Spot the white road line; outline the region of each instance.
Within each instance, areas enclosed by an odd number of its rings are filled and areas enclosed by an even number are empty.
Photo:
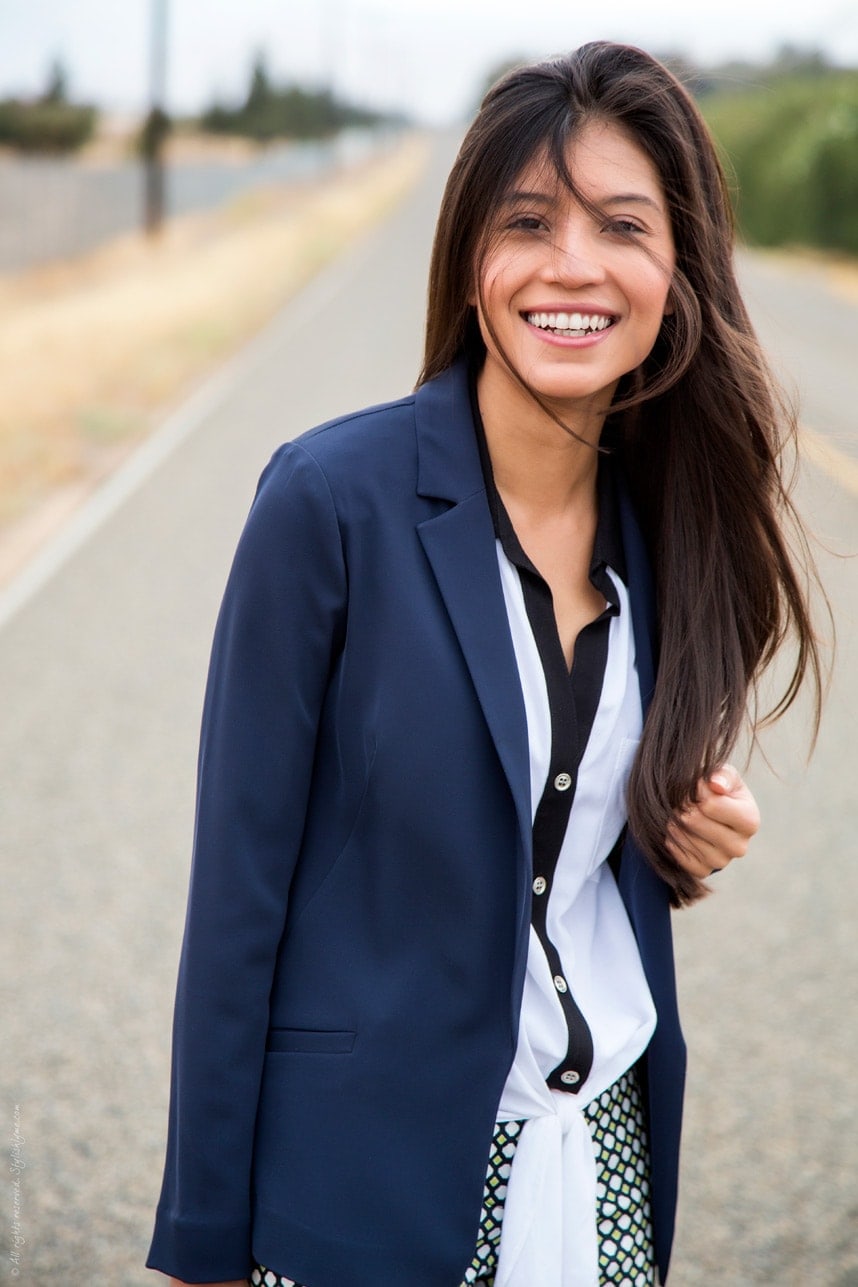
[[[208,418],[267,359],[283,347],[291,335],[330,305],[346,281],[355,276],[369,255],[373,229],[368,230],[353,247],[327,265],[301,292],[290,300],[267,326],[202,384],[200,388],[156,429],[114,474],[89,497],[58,532],[0,592],[0,631],[72,558]]]

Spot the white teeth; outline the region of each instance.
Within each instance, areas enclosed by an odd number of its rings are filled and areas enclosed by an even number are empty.
[[[589,332],[602,331],[611,324],[611,319],[608,315],[558,312],[554,313],[541,312],[525,314],[526,320],[531,324],[539,328],[566,333],[585,334]]]

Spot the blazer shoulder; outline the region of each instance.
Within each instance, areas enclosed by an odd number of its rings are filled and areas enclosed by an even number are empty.
[[[295,486],[295,476],[303,477],[310,488],[325,491],[340,521],[347,521],[355,503],[361,512],[367,504],[380,509],[379,499],[413,494],[417,475],[417,451],[413,395],[399,400],[366,408],[324,423],[281,445],[275,452],[262,475],[259,489],[276,496],[289,487],[293,496],[304,488]]]
[[[312,456],[326,472],[344,463],[350,468],[364,460],[370,461],[378,457],[378,453],[392,451],[398,455],[414,451],[414,407],[416,395],[411,394],[396,400],[374,405],[328,421],[307,431],[296,438],[293,443]]]

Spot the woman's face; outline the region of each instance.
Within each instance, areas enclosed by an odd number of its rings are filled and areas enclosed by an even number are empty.
[[[535,163],[523,170],[513,191],[504,199],[481,276],[482,301],[475,299],[487,354],[482,380],[500,393],[504,381],[518,389],[502,357],[500,348],[530,387],[559,409],[598,398],[606,407],[621,377],[636,368],[651,351],[664,317],[675,259],[669,212],[656,169],[646,155],[619,126],[596,120],[585,126],[573,142],[568,159],[570,171],[582,195],[597,207],[596,213],[585,208],[553,175],[548,166]],[[490,321],[496,341],[485,322]]]

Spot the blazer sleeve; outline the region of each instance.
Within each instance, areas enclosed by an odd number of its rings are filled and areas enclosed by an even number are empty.
[[[216,629],[202,722],[193,863],[174,1018],[170,1116],[166,1168],[148,1266],[195,1283],[242,1278],[250,1271],[250,1210],[251,1156],[268,1021],[268,1000],[292,875],[302,838],[319,717],[332,664],[344,630],[347,585],[340,533],[331,493],[321,469],[304,447],[289,443],[276,454],[262,479],[235,557]]]

